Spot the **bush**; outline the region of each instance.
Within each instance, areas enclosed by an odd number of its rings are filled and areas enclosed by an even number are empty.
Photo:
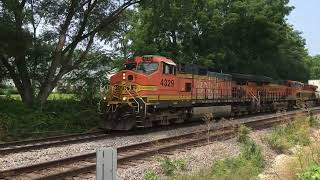
[[[306,169],[306,171],[301,174],[299,174],[298,179],[301,180],[320,180],[320,166],[318,165],[314,165],[310,167],[311,168]]]
[[[287,152],[290,148],[296,145],[300,145],[304,146],[310,144],[310,140],[309,133],[310,126],[309,122],[305,119],[298,119],[286,125],[284,125],[276,126],[273,130],[271,134],[266,136],[264,139],[271,147],[273,149],[279,153],[283,153]]]
[[[49,100],[44,106],[41,111],[39,107],[33,108],[28,108],[19,100],[3,98],[0,97],[0,127],[2,136],[2,140],[17,140],[37,136],[46,136],[52,132],[58,132],[58,134],[81,132],[96,127],[99,121],[100,120],[95,106],[89,106],[73,99],[57,100]]]

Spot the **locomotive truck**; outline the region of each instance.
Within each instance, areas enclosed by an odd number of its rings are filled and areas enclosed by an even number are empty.
[[[208,114],[215,118],[235,116],[246,114],[261,112],[268,112],[298,108],[303,108],[315,106],[317,102],[315,92],[317,86],[309,85],[296,81],[282,81],[275,82],[269,77],[244,74],[229,74],[213,72],[202,66],[192,65],[177,64],[172,60],[165,57],[147,55],[149,56],[141,56],[126,60],[124,65],[124,69],[111,76],[107,94],[100,103],[103,125],[104,129],[117,130],[128,130],[136,128],[145,128],[160,125],[166,125],[188,121],[199,120]]]

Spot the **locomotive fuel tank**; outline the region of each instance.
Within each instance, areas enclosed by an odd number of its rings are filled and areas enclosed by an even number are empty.
[[[226,105],[224,106],[218,106],[200,107],[193,107],[192,110],[192,118],[199,119],[204,117],[204,115],[208,114],[212,114],[214,118],[229,117],[231,114],[231,105]]]

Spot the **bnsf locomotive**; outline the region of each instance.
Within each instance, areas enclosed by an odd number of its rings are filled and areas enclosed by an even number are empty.
[[[172,123],[179,123],[203,118],[205,115],[210,114],[210,117],[226,117],[259,112],[274,111],[316,106],[316,98],[315,91],[317,87],[299,82],[295,81],[289,81],[275,82],[270,78],[263,76],[258,76],[239,74],[228,74],[212,72],[202,66],[177,64],[171,60],[160,56],[143,56],[130,59],[125,62],[125,68],[111,77],[107,95],[101,102],[101,106],[104,128],[115,130],[127,130],[135,128],[140,128],[151,127],[157,125],[168,125]]]

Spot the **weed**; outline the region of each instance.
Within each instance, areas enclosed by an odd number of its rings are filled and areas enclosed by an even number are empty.
[[[301,174],[299,174],[298,179],[301,180],[319,180],[320,178],[320,166],[318,165],[314,165],[310,166],[307,170],[306,168],[306,171]]]
[[[189,176],[181,176],[176,178],[179,179],[205,180],[207,179],[228,180],[236,180],[241,179],[239,180],[255,179],[262,171],[264,166],[264,162],[262,154],[261,149],[248,135],[250,129],[245,127],[241,127],[239,133],[239,137],[241,144],[241,152],[238,156],[214,162],[211,168],[207,169],[203,169],[196,173]]]
[[[173,176],[177,168],[172,160],[167,157],[164,157],[164,158],[160,160],[160,165],[165,175],[169,176]]]
[[[145,174],[144,179],[147,180],[157,180],[158,179],[156,174],[155,171],[151,170],[148,170]]]
[[[207,128],[206,126],[207,130],[207,142],[209,145],[210,141],[210,130],[211,126],[210,128],[211,121],[213,121],[214,117],[213,119],[213,114],[211,113],[206,113],[202,118],[202,119],[206,124]]]
[[[288,124],[274,127],[274,128],[271,134],[266,136],[264,139],[271,147],[273,149],[279,153],[283,153],[287,152],[290,148],[296,145],[300,145],[304,146],[310,144],[310,140],[309,133],[310,126],[309,122],[305,119],[300,118]]]
[[[215,162],[212,167],[211,175],[212,179],[247,179],[251,179],[257,176],[262,170],[264,166],[264,162],[260,147],[254,143],[251,139],[247,139],[247,141],[241,145],[241,152],[239,156],[232,158],[228,158],[224,160]]]
[[[251,129],[243,125],[241,125],[239,129],[238,136],[238,142],[243,143],[245,143],[251,138],[248,136],[251,131]]]
[[[187,162],[185,160],[181,159],[177,160],[174,161],[177,168],[184,171],[187,170]]]
[[[310,112],[309,115],[308,119],[311,127],[320,127],[320,120],[316,117],[314,116],[312,112]]]
[[[168,176],[174,176],[177,170],[183,170],[183,171],[187,169],[187,162],[184,160],[171,160],[171,159],[167,157],[163,157],[165,158],[160,159],[160,165],[162,169],[164,174]]]

